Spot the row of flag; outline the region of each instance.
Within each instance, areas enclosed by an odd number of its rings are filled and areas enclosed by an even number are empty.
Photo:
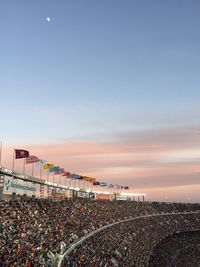
[[[64,169],[65,168],[60,168],[59,166],[55,166],[54,164],[49,163],[45,160],[42,160],[40,159],[36,156],[30,155],[29,151],[21,149],[15,149],[15,159],[20,159],[25,158],[25,163],[27,164],[31,164],[35,163],[42,167],[44,171],[45,170],[46,170],[50,173],[54,173],[56,175],[61,175],[65,177],[71,179],[75,179],[90,182],[95,186],[100,186],[105,188],[122,189],[126,190],[130,188],[127,186],[123,186],[110,184],[103,182],[96,181],[96,178],[85,176],[80,175],[76,174],[72,174]]]

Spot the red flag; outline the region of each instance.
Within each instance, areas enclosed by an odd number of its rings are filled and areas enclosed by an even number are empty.
[[[37,158],[39,157],[33,156],[28,156],[26,159],[26,164],[28,164],[37,162],[41,161]]]
[[[94,187],[95,186],[100,185],[100,182],[94,181],[96,182],[93,182]]]
[[[64,172],[63,176],[70,176],[70,172]]]
[[[29,155],[29,151],[20,149],[15,149],[15,157],[16,159],[27,158]]]
[[[64,173],[64,168],[61,168],[57,171],[55,171],[55,175],[62,174]]]

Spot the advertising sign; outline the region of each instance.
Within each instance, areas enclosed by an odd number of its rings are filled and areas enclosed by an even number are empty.
[[[117,200],[127,201],[128,200],[128,196],[121,195],[117,195],[116,197],[116,201]]]
[[[22,195],[26,194],[27,196],[31,196],[36,195],[36,186],[35,184],[31,182],[27,182],[19,179],[15,179],[11,177],[7,176],[4,176],[4,183],[3,190],[3,194],[9,194],[7,195],[14,193]]]
[[[95,198],[95,194],[91,192],[78,191],[77,193],[77,197],[80,198]]]
[[[64,199],[69,198],[71,197],[70,192],[70,190],[53,189],[52,192],[52,197],[58,199]]]
[[[111,200],[111,195],[109,194],[96,194],[96,199],[99,200]]]

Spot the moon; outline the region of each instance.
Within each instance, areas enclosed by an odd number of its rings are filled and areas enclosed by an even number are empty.
[[[52,18],[48,17],[46,18],[47,22],[50,22],[52,20],[50,19]]]

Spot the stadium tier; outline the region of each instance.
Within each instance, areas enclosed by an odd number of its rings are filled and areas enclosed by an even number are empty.
[[[128,201],[106,201],[79,199],[71,199],[60,201],[55,201],[47,199],[21,199],[21,200],[0,201],[0,266],[6,267],[57,266],[86,266],[91,267],[102,266],[117,266],[121,267],[136,266],[158,266],[155,259],[156,253],[162,249],[162,244],[163,240],[171,235],[178,233],[195,231],[199,230],[200,214],[200,205],[196,204],[162,203],[140,203]],[[176,246],[174,245],[175,250],[169,255],[174,255],[179,259],[175,254]],[[171,258],[166,256],[166,260],[173,262]],[[179,255],[184,254],[184,249]],[[193,242],[190,247],[194,246]]]
[[[171,235],[163,239],[156,247],[152,255],[150,260],[149,267],[160,266],[180,266],[184,267],[193,266],[199,266],[200,260],[200,232],[198,231],[189,231],[191,232],[186,232],[178,233]]]

